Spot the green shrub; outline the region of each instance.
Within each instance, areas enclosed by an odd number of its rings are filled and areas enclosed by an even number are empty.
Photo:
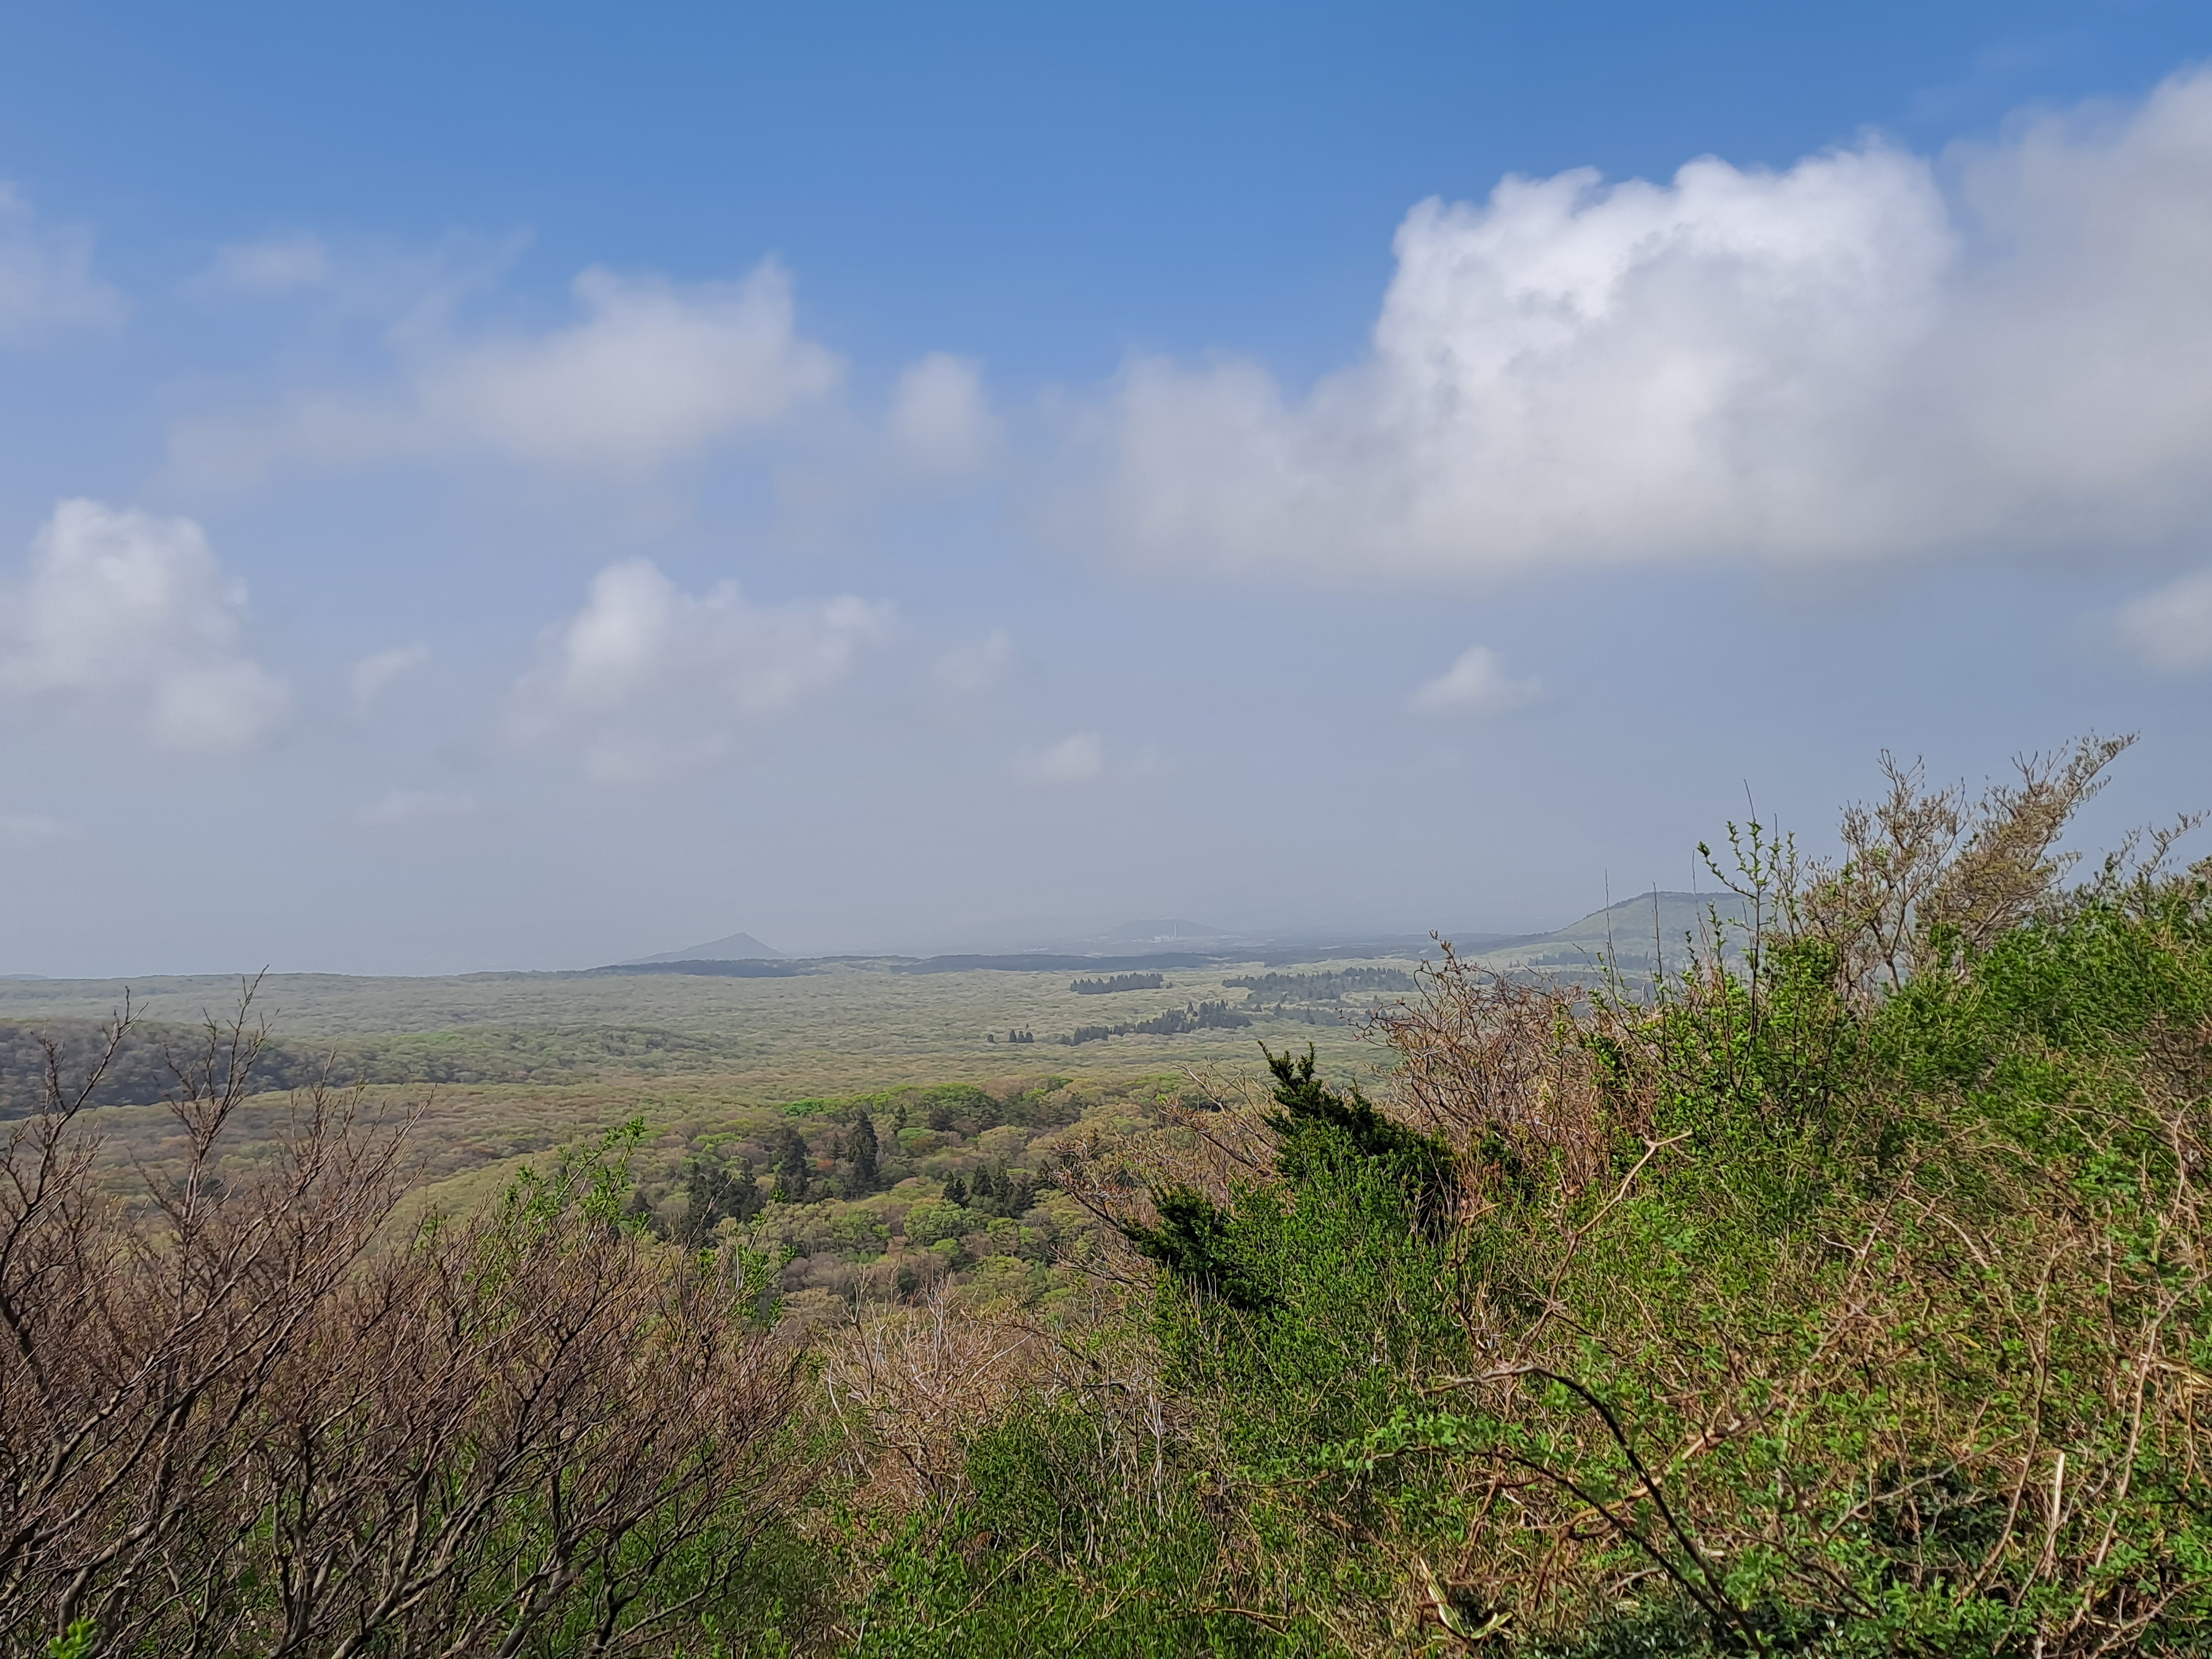
[[[1068,1179],[1151,1269],[1149,1330],[1173,1425],[1153,1454],[1168,1498],[1101,1544],[1078,1516],[1124,1516],[1140,1482],[1073,1457],[1081,1424],[1101,1447],[1120,1434],[1110,1395],[1036,1395],[970,1446],[968,1492],[938,1530],[904,1536],[896,1578],[931,1607],[967,1606],[990,1651],[1018,1652],[1026,1630],[1081,1651],[1065,1609],[1091,1608],[1107,1651],[1139,1651],[1131,1601],[1155,1583],[1159,1650],[1394,1653],[2065,1655],[2212,1652],[2212,865],[2177,878],[2152,866],[2063,890],[2056,836],[2118,745],[2087,743],[1974,805],[1893,767],[1890,797],[1846,817],[1844,860],[1808,864],[1753,824],[1727,872],[1755,927],[1643,997],[1499,980],[1446,952],[1412,1000],[1375,1021],[1398,1058],[1390,1110],[1274,1054],[1267,1109],[1191,1114],[1123,1164],[1078,1160]],[[1224,1603],[1245,1609],[1234,1630],[1196,1622]]]

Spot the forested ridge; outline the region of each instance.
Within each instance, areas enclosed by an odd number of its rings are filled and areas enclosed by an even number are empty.
[[[256,1094],[298,1090],[321,1081],[384,1085],[556,1082],[614,1068],[648,1071],[699,1069],[720,1059],[720,1045],[687,1033],[630,1025],[600,1025],[562,1030],[485,1028],[352,1037],[319,1046],[272,1038],[259,1051],[247,1086]],[[35,1112],[48,1093],[48,1057],[42,1040],[55,1039],[64,1075],[78,1075],[100,1051],[109,1023],[81,1018],[58,1020],[0,1019],[0,1120]],[[174,1022],[135,1021],[106,1065],[87,1104],[93,1107],[161,1103],[179,1087],[179,1068],[204,1044],[206,1027]]]
[[[1656,982],[1494,975],[1446,950],[1394,996],[1371,1012],[1372,1075],[1334,1075],[1300,1052],[1114,1097],[1054,1079],[812,1101],[653,1169],[633,1127],[526,1172],[484,1212],[392,1229],[410,1121],[331,1089],[302,1090],[281,1156],[226,1168],[221,1152],[265,1041],[246,1018],[169,1056],[179,1157],[129,1191],[97,1179],[83,1107],[132,1034],[71,1032],[40,1107],[8,1124],[0,1233],[0,1607],[11,1650],[89,1654],[1283,1655],[2179,1654],[2212,1651],[2212,860],[2179,868],[2166,834],[2070,866],[2059,838],[2124,744],[2087,742],[1977,797],[1892,765],[1886,794],[1844,816],[1836,856],[1814,860],[1760,823],[1734,826],[1710,863],[1749,923]]]

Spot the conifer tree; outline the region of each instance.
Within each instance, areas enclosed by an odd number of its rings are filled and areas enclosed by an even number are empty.
[[[779,1128],[774,1141],[775,1155],[773,1168],[776,1176],[775,1195],[782,1201],[793,1203],[804,1202],[811,1186],[811,1156],[805,1139],[787,1124]]]
[[[876,1191],[880,1184],[878,1168],[879,1144],[871,1114],[863,1109],[856,1115],[856,1121],[848,1138],[848,1154],[852,1162],[854,1183],[856,1192],[864,1194]]]

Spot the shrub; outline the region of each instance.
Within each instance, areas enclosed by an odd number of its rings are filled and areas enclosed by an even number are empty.
[[[1387,1109],[1278,1055],[1267,1104],[1183,1115],[1175,1137],[1121,1156],[1085,1149],[1065,1179],[1153,1267],[1152,1329],[1184,1425],[1164,1461],[1223,1505],[1210,1581],[1249,1586],[1247,1640],[1297,1651],[1297,1611],[1321,1613],[1337,1651],[1413,1652],[1433,1642],[1536,1654],[2199,1652],[2212,1622],[2212,1446],[2199,1397],[2212,1382],[2212,863],[2180,876],[2115,860],[2069,891],[2056,837],[2120,745],[2089,742],[1972,803],[1893,765],[1886,799],[1846,815],[1844,859],[1820,864],[1750,824],[1720,874],[1746,898],[1753,931],[1699,956],[1654,995],[1503,980],[1446,951],[1411,998],[1370,1023],[1396,1058]]]
[[[380,1122],[355,1097],[308,1090],[275,1167],[216,1176],[215,1152],[247,1085],[260,1036],[244,1008],[228,1030],[213,1026],[170,1105],[185,1152],[175,1176],[149,1177],[135,1210],[106,1196],[93,1179],[96,1144],[75,1127],[100,1068],[64,1093],[57,1065],[44,1109],[10,1126],[0,1159],[0,1622],[12,1650],[71,1644],[88,1619],[98,1653],[422,1651],[662,1652],[745,1618],[748,1562],[778,1527],[805,1469],[786,1435],[799,1401],[799,1373],[768,1330],[767,1262],[659,1243],[625,1212],[627,1133],[519,1179],[491,1211],[372,1249],[392,1210],[409,1119]]]

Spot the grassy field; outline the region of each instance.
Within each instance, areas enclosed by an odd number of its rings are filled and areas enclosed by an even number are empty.
[[[1075,981],[1106,970],[963,969],[894,959],[814,961],[781,978],[684,973],[482,974],[428,979],[272,974],[258,983],[253,1007],[274,1040],[257,1073],[262,1090],[235,1116],[222,1157],[245,1166],[277,1158],[303,1083],[319,1074],[361,1090],[370,1115],[413,1114],[407,1215],[473,1210],[527,1162],[634,1121],[644,1127],[631,1156],[642,1201],[672,1230],[698,1221],[703,1183],[733,1181],[760,1203],[717,1218],[792,1255],[786,1284],[803,1302],[908,1289],[934,1276],[1029,1275],[1040,1296],[1090,1221],[1048,1186],[1064,1139],[1120,1135],[1158,1121],[1160,1103],[1236,1094],[1264,1071],[1261,1051],[1314,1048],[1328,1076],[1373,1084],[1387,1051],[1360,1035],[1366,1013],[1413,992],[1417,956],[1288,961],[1272,958],[1164,969],[1158,983],[1082,994]],[[100,1022],[128,999],[145,1024],[85,1118],[118,1192],[142,1191],[140,1172],[173,1164],[184,1143],[166,1107],[169,1054],[191,1050],[198,1023],[234,1012],[243,981],[222,975],[113,981],[0,980],[0,1116],[30,1109],[42,1084],[38,1033],[59,1031],[81,1065]],[[1694,905],[1629,901],[1553,934],[1485,945],[1484,959],[1502,969],[1587,974],[1610,940],[1624,967],[1639,971],[1651,937],[1696,928]],[[944,1202],[979,1176],[1021,1188],[948,1219]],[[861,1118],[881,1149],[875,1171],[859,1173],[854,1138]],[[928,1224],[908,1237],[905,1218],[917,1203]]]
[[[683,1167],[704,1147],[728,1146],[764,1161],[778,1124],[799,1120],[830,1166],[834,1139],[815,1120],[852,1116],[851,1101],[875,1096],[887,1142],[896,1141],[899,1092],[963,1085],[998,1099],[1050,1094],[1054,1104],[1012,1146],[1003,1126],[988,1155],[956,1127],[924,1133],[921,1147],[890,1148],[885,1174],[912,1183],[902,1202],[985,1164],[1041,1168],[1053,1133],[1092,1112],[1107,1120],[1157,1097],[1250,1077],[1260,1069],[1259,1045],[1316,1047],[1339,1075],[1372,1069],[1377,1053],[1361,1042],[1355,1024],[1376,994],[1331,995],[1335,984],[1302,977],[1361,968],[1408,971],[1414,963],[1397,961],[1267,968],[1233,963],[1167,973],[1159,988],[1079,996],[1068,972],[911,972],[891,963],[835,963],[785,979],[679,975],[482,975],[413,979],[276,974],[261,981],[255,1005],[279,1046],[272,1074],[297,1078],[328,1057],[335,1079],[364,1083],[371,1112],[420,1111],[410,1166],[422,1206],[465,1211],[497,1188],[520,1163],[635,1119],[647,1126],[635,1160],[645,1190],[681,1212]],[[192,1023],[235,1010],[239,979],[204,976],[106,981],[0,981],[0,1017],[15,1033],[18,1095],[36,1087],[34,1031],[73,1029],[80,1040],[125,999],[151,1024],[124,1099],[85,1114],[121,1184],[135,1166],[161,1167],[182,1143],[157,1095],[165,1079],[158,1047],[187,1042]],[[1243,1011],[1249,991],[1226,981],[1275,973],[1269,1004],[1237,1013],[1251,1024],[1066,1043],[1083,1026],[1133,1025],[1208,1001]],[[275,1157],[295,1098],[275,1091],[250,1102],[230,1132],[228,1157],[251,1163]],[[824,1191],[810,1207],[843,1203],[846,1195]]]
[[[337,1054],[343,1074],[374,1082],[488,1085],[714,1077],[738,1098],[757,1103],[1040,1069],[1125,1077],[1205,1063],[1255,1061],[1255,1040],[1317,1042],[1332,1058],[1352,1058],[1347,1026],[1379,994],[1334,994],[1316,977],[1363,969],[1412,969],[1419,957],[1408,953],[1375,957],[1227,962],[1169,970],[1160,988],[1079,996],[1070,971],[921,971],[904,959],[811,962],[793,976],[754,978],[686,974],[497,973],[412,978],[283,973],[262,981],[256,1006],[281,1042],[296,1050]],[[1627,899],[1552,933],[1484,944],[1480,959],[1498,968],[1589,975],[1610,954],[1632,977],[1682,953],[1686,936],[1711,932],[1704,899],[1670,894]],[[0,980],[0,1022],[17,1027],[106,1018],[128,996],[143,1019],[181,1026],[231,1012],[243,981],[233,975],[103,980]],[[1133,1034],[1066,1048],[1061,1041],[1086,1026],[1139,1024],[1174,1010],[1212,1000],[1256,1015],[1257,1024],[1152,1036]],[[1261,1006],[1243,983],[1265,974],[1310,982]],[[1015,1030],[1034,1036],[1034,1043],[1008,1044]]]
[[[1161,989],[1079,997],[1066,972],[902,973],[887,965],[835,963],[787,979],[687,975],[483,975],[412,980],[277,974],[263,981],[256,1003],[281,1042],[337,1053],[342,1073],[379,1081],[477,1085],[712,1078],[732,1099],[757,1103],[1042,1070],[1123,1076],[1225,1060],[1257,1061],[1254,1039],[1316,1041],[1342,1054],[1360,1003],[1312,1000],[1263,1017],[1255,1027],[1194,1031],[1170,1037],[1128,1036],[1068,1048],[1054,1040],[1105,1020],[1133,1024],[1201,1000],[1243,1004],[1246,993],[1223,981],[1262,970],[1247,963],[1170,973]],[[202,976],[124,981],[0,981],[0,1020],[34,1023],[105,1018],[128,994],[149,1020],[182,1024],[228,1014],[240,994],[237,978]],[[1008,1043],[1013,1030],[1033,1036],[1034,1042]]]

